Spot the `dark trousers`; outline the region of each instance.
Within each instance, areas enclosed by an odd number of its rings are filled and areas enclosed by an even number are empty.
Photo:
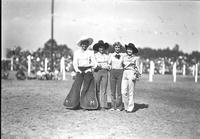
[[[97,109],[98,107],[98,101],[96,96],[96,92],[94,86],[94,81],[93,74],[90,72],[86,72],[88,73],[77,73],[76,77],[71,89],[64,102],[64,104],[67,108],[72,109],[77,109],[79,106],[84,109]]]
[[[107,92],[108,76],[108,71],[106,69],[102,69],[102,70],[97,71],[99,72],[94,72],[95,84],[96,89],[98,98],[100,105],[100,107],[105,108],[109,107],[107,105]]]
[[[81,99],[83,97],[88,90],[88,89],[91,84],[91,80],[95,79],[93,78],[93,74],[90,72],[86,72],[88,73],[80,73],[82,74],[78,73],[77,74],[77,79],[75,80],[79,80],[83,82],[83,84],[80,96],[81,96]]]
[[[122,69],[112,69],[110,73],[110,80],[111,94],[112,108],[113,106],[116,110],[116,108],[121,110],[122,108],[122,100],[121,87],[121,83],[122,79],[123,71]]]

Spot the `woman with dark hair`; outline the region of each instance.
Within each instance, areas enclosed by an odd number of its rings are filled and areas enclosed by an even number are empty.
[[[108,54],[106,54],[105,50],[108,49],[109,45],[108,43],[105,43],[101,40],[93,46],[93,50],[97,51],[96,55],[95,53],[95,58],[97,62],[97,68],[94,70],[95,86],[97,93],[98,98],[100,105],[100,109],[103,110],[108,109],[107,98],[107,92],[108,76],[108,72],[110,68],[109,64],[108,63],[108,58],[109,60]]]
[[[92,38],[85,38],[87,39],[82,39],[76,44],[81,48],[74,52],[73,62],[73,66],[76,73],[75,81],[74,82],[71,89],[64,102],[64,105],[69,109],[76,109],[80,107],[84,109],[88,109],[92,110],[93,109],[97,109],[99,106],[96,94],[95,88],[93,75],[92,70],[94,68],[96,68],[97,64],[94,55],[94,51],[89,50],[88,47],[92,44],[93,40]]]
[[[137,52],[138,54],[138,49],[136,48],[134,44],[130,43],[127,45],[125,45],[126,51],[127,53],[128,54],[123,57],[124,72],[123,73],[121,89],[124,105],[125,110],[128,114],[129,113],[134,111],[134,101],[135,89],[136,79],[138,79],[140,75],[136,64],[137,58],[135,55]]]

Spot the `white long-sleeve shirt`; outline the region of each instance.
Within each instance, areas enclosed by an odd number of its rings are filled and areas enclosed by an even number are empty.
[[[98,52],[95,54],[95,58],[97,62],[98,66],[99,66],[104,69],[109,69],[109,63],[108,65],[109,55],[105,54],[100,54],[102,53]]]
[[[109,63],[108,61],[109,65],[110,63],[111,69],[123,69],[123,64],[122,66],[123,58],[124,57],[126,53],[121,53],[117,54],[115,51],[113,54],[112,52],[109,56]],[[119,59],[115,57],[117,56],[115,55],[120,55],[120,58]]]
[[[73,65],[76,72],[80,72],[81,71],[77,68],[80,67],[86,67],[91,66],[93,67],[88,69],[84,72],[86,73],[87,72],[92,72],[92,68],[96,68],[97,67],[97,63],[95,59],[94,52],[94,51],[86,49],[88,50],[86,50],[78,49],[78,50],[74,52]]]

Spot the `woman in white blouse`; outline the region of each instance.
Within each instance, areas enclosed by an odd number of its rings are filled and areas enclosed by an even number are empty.
[[[109,45],[108,43],[105,43],[101,40],[93,46],[93,50],[97,51],[97,53],[95,53],[95,58],[97,62],[97,68],[94,70],[95,86],[97,93],[98,98],[100,105],[100,109],[103,110],[108,109],[107,98],[107,92],[108,76],[108,72],[110,68],[109,63],[108,65],[108,61],[109,57],[108,54],[106,54],[105,50],[108,49]]]
[[[92,38],[85,38],[87,39],[82,39],[76,44],[81,48],[74,52],[73,63],[73,64],[76,74],[75,80],[70,91],[65,100],[64,103],[65,106],[70,109],[76,109],[80,107],[84,109],[97,109],[99,106],[94,85],[94,80],[93,76],[92,69],[97,67],[97,63],[94,56],[94,51],[90,50],[88,50],[88,47],[92,44],[93,40]]]
[[[122,63],[123,57],[125,54],[126,53],[121,53],[122,47],[122,46],[120,42],[116,42],[113,44],[114,48],[114,53],[110,54],[109,63],[111,68],[110,75],[110,80],[111,96],[112,106],[111,110],[113,110],[122,111],[123,109],[122,101],[121,86],[122,77],[123,71],[123,67]]]

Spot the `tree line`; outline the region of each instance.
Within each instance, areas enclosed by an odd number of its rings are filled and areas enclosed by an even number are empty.
[[[39,48],[34,52],[31,53],[29,50],[23,50],[21,46],[18,46],[13,49],[8,48],[7,51],[7,58],[10,58],[14,56],[15,58],[26,57],[31,54],[34,57],[38,57],[42,59],[47,58],[51,59],[51,52],[53,52],[52,57],[53,55],[53,60],[57,59],[58,57],[59,59],[63,56],[67,57],[69,56],[73,58],[73,50],[70,48],[65,44],[60,44],[58,45],[56,41],[50,39],[45,43],[43,48]],[[138,48],[139,51],[137,55],[141,57],[143,59],[156,59],[161,58],[172,59],[172,61],[177,61],[175,60],[181,59],[185,61],[186,63],[195,64],[199,62],[200,62],[200,52],[198,51],[193,51],[190,53],[184,53],[184,52],[180,50],[180,46],[177,43],[171,50],[169,47],[162,49],[155,49],[148,47],[142,48]],[[107,52],[113,52],[113,47],[111,44]],[[125,48],[122,48],[122,51],[125,52]]]

